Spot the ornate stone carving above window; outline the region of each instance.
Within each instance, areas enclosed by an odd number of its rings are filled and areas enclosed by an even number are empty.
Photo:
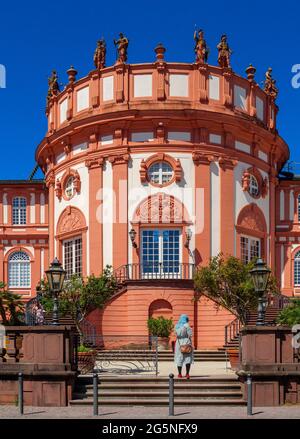
[[[182,169],[181,164],[179,159],[175,159],[167,154],[163,153],[157,153],[145,160],[143,159],[140,166],[140,178],[142,183],[148,182],[155,186],[162,187],[170,184],[174,182],[179,182],[182,178]],[[167,163],[171,167],[173,171],[172,177],[165,182],[161,182],[157,183],[150,180],[149,175],[149,168],[156,163],[163,163],[163,162]]]
[[[250,167],[252,168],[245,169],[242,176],[242,191],[248,191],[251,196],[256,199],[261,197],[264,198],[268,195],[268,181],[267,177],[263,178],[263,177],[258,169],[254,167]]]
[[[56,237],[67,237],[67,235],[72,235],[86,230],[86,223],[85,218],[82,212],[78,209],[72,206],[68,206],[62,213],[59,218],[56,231]]]
[[[76,193],[79,194],[81,189],[81,182],[79,173],[76,170],[68,169],[61,178],[56,180],[56,184],[55,189],[56,195],[59,200],[63,197],[68,202]]]
[[[140,203],[135,212],[133,219],[132,224],[168,224],[173,223],[178,224],[191,224],[190,218],[186,209],[182,202],[173,196],[163,193],[158,193],[148,197]]]

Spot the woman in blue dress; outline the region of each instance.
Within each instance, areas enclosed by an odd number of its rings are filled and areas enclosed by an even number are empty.
[[[192,345],[192,330],[189,324],[189,320],[188,315],[182,314],[179,319],[175,327],[176,340],[175,347],[175,351],[174,360],[177,366],[178,370],[178,378],[182,378],[182,367],[185,366],[186,368],[186,378],[189,379],[190,368],[193,361],[193,347],[190,353],[182,353],[180,347],[184,345]]]

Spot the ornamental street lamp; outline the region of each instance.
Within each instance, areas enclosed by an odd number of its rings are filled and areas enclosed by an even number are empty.
[[[46,272],[47,279],[49,284],[49,287],[54,299],[53,312],[52,325],[59,325],[58,304],[58,296],[62,289],[66,273],[58,259],[55,257],[49,268]]]
[[[135,240],[137,233],[133,228],[129,231],[129,234],[131,241],[133,247],[136,248],[137,248],[137,244],[136,244]]]
[[[184,244],[186,248],[189,248],[190,242],[192,237],[192,233],[191,229],[188,228],[186,231],[186,240],[185,244]]]
[[[264,294],[266,290],[269,278],[271,271],[266,265],[266,264],[263,260],[259,258],[256,262],[254,268],[250,272],[254,285],[255,291],[259,298],[258,301],[258,313],[256,325],[259,326],[264,325],[265,321],[266,301],[264,297]]]

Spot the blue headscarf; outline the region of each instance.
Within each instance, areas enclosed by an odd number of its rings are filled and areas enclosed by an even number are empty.
[[[183,327],[184,324],[188,323],[189,319],[187,315],[186,314],[182,314],[179,319],[177,324],[176,325],[176,330],[177,330]]]

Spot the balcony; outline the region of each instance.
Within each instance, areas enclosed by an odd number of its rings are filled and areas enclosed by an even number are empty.
[[[115,270],[114,274],[119,284],[127,281],[154,280],[192,280],[196,270],[196,264],[172,262],[165,263],[151,262],[147,262],[143,263],[136,263],[124,265]]]

